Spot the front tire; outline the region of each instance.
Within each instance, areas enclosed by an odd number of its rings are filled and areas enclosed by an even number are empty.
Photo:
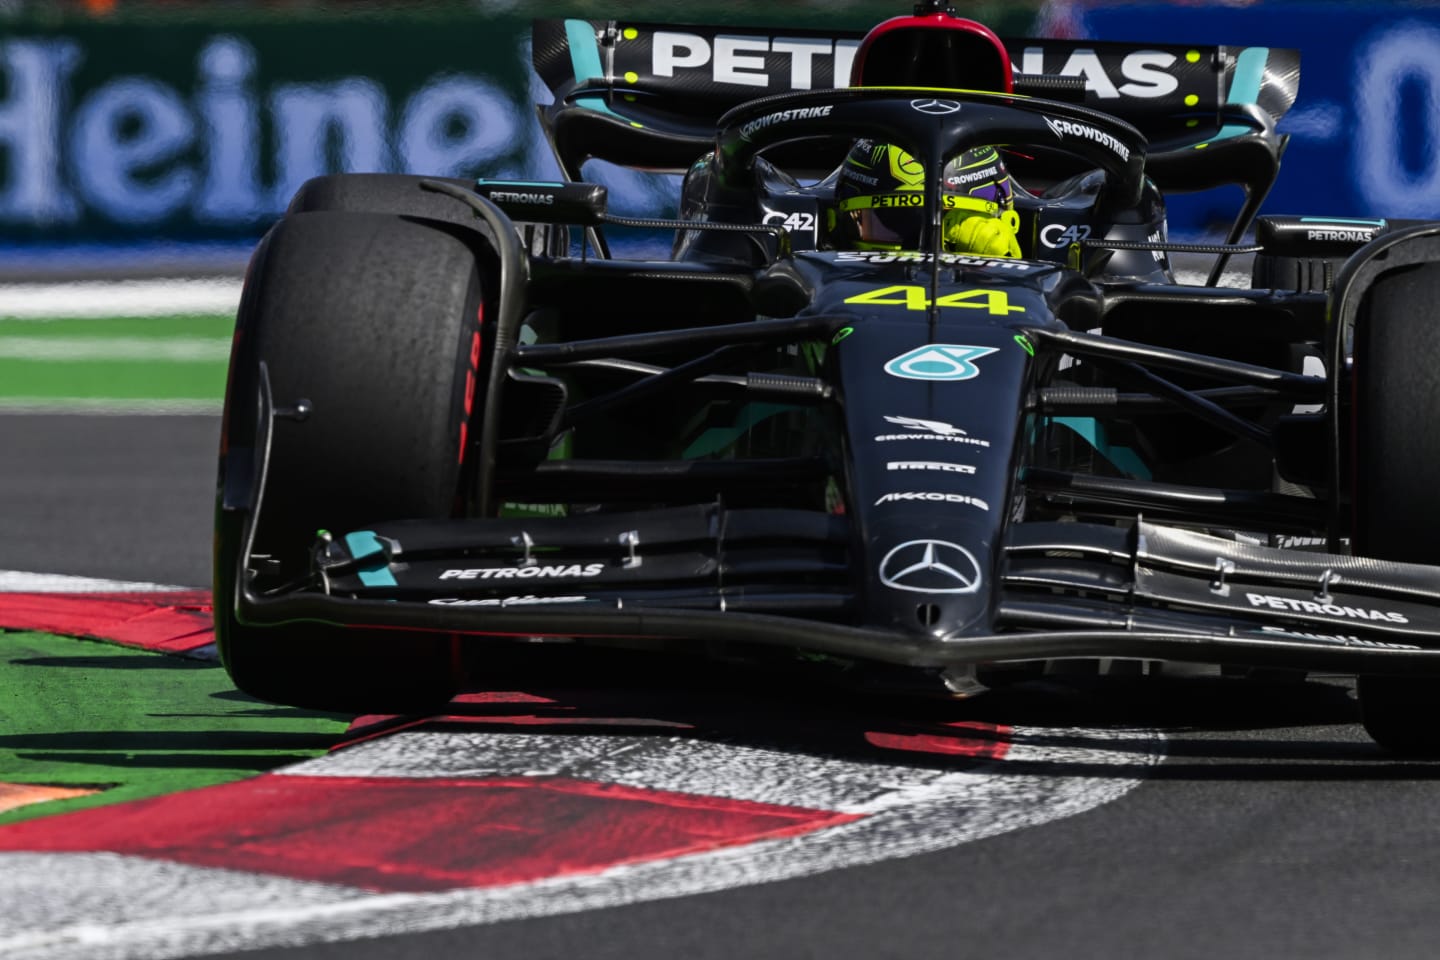
[[[1440,512],[1434,508],[1440,485],[1440,369],[1434,361],[1440,354],[1440,264],[1426,264],[1383,275],[1366,294],[1356,325],[1355,361],[1354,456],[1355,554],[1383,559],[1424,564],[1440,564]],[[1397,753],[1431,755],[1440,753],[1440,680],[1431,677],[1364,676],[1357,685],[1364,728],[1382,746]]]
[[[484,296],[492,253],[480,235],[440,223],[384,214],[331,212],[288,215],[258,247],[242,297],[226,405],[226,455],[255,443],[260,362],[265,362],[276,407],[307,401],[311,411],[302,419],[276,418],[254,553],[271,557],[271,583],[304,575],[317,529],[341,535],[381,519],[449,517],[461,512],[470,475],[469,453],[483,390],[480,361]],[[322,624],[250,625],[236,619],[235,605],[244,513],[222,507],[216,512],[216,640],[226,669],[238,688],[262,700],[343,712],[414,712],[445,703],[462,681],[457,638],[447,634],[348,629]]]

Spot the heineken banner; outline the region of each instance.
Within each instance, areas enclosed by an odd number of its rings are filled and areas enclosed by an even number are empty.
[[[245,243],[258,237],[308,177],[334,171],[400,171],[439,175],[548,179],[559,176],[536,120],[535,104],[552,98],[531,68],[529,16],[484,17],[473,12],[352,15],[313,12],[304,18],[219,11],[159,19],[10,21],[0,33],[0,253],[78,244],[129,245],[163,242]],[[851,4],[841,15],[807,4],[776,2],[717,7],[719,20],[745,18],[861,30],[887,15],[910,12],[908,2]],[[675,178],[590,165],[585,175],[608,183],[616,212],[637,212],[674,199]],[[1033,7],[980,3],[971,11],[1005,32],[1023,34],[1030,28]],[[674,19],[706,21],[704,5],[687,7]],[[664,20],[673,9],[649,5],[649,20]],[[562,15],[577,3],[546,6],[547,15]],[[600,4],[587,4],[587,16],[605,16]]]
[[[557,176],[533,108],[551,96],[530,68],[530,20],[452,12],[442,15],[223,19],[7,21],[0,35],[0,253],[82,244],[125,246],[158,242],[243,244],[255,240],[306,178],[330,171],[404,171],[440,175],[549,179]],[[1064,35],[1135,41],[1290,44],[1303,52],[1300,98],[1280,129],[1293,135],[1280,182],[1265,209],[1286,214],[1317,209],[1332,215],[1433,217],[1440,208],[1435,140],[1438,15],[1421,7],[1259,3],[1242,8],[1175,8],[1170,4],[1054,5],[1042,28]],[[585,175],[608,184],[617,213],[659,210],[676,194],[673,178],[591,164]],[[1182,236],[1215,231],[1234,213],[1236,190],[1172,198],[1171,227]],[[859,29],[873,22],[871,7],[837,16],[775,0],[788,28]],[[1035,28],[1025,5],[989,21],[1004,36],[1022,36]],[[706,51],[671,46],[656,67],[685,68]],[[1095,84],[1109,81],[1078,55],[1058,68]],[[674,18],[705,21],[702,7],[688,7]],[[790,68],[826,67],[819,59],[806,58]],[[976,17],[995,13],[994,4],[977,4]]]
[[[0,223],[6,242],[124,241],[157,235],[181,240],[254,237],[307,178],[328,171],[417,171],[440,175],[532,176],[545,151],[538,142],[528,65],[528,21],[469,22],[334,22],[302,29],[269,22],[223,32],[199,23],[167,25],[118,24],[5,34],[0,40]]]
[[[129,244],[156,240],[241,242],[258,236],[307,177],[334,171],[408,171],[433,175],[550,178],[557,175],[535,118],[535,103],[551,99],[530,68],[529,19],[446,16],[331,18],[298,22],[264,18],[221,23],[203,20],[94,22],[68,21],[52,26],[12,26],[0,33],[0,249],[76,243]],[[674,184],[658,176],[626,171],[586,171],[610,182],[616,208],[640,208],[674,194]]]

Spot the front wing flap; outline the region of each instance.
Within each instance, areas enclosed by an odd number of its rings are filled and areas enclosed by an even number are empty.
[[[388,523],[316,544],[314,579],[305,585],[259,593],[248,581],[237,584],[237,616],[258,626],[310,620],[351,626],[443,631],[482,637],[616,637],[758,644],[920,667],[955,667],[1011,661],[1109,657],[1364,673],[1440,673],[1440,570],[1424,566],[1276,548],[1141,521],[1129,527],[1074,523],[1027,523],[1014,525],[1005,548],[996,623],[988,633],[960,634],[854,623],[860,579],[855,577],[846,519],[808,511],[723,509],[712,505],[632,514],[596,514],[567,518]]]

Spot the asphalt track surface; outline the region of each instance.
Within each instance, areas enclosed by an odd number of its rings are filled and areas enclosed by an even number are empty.
[[[1145,769],[1140,786],[1085,813],[924,854],[703,895],[369,940],[245,952],[247,958],[567,958],[900,957],[1431,958],[1440,932],[1440,766],[1387,759],[1361,732],[1348,686],[1340,682],[1259,685],[1208,679],[1049,681],[976,703],[969,716],[1018,724],[1159,731],[1165,740],[1163,761]],[[207,586],[215,417],[111,417],[0,415],[0,568]],[[731,735],[780,742],[797,756],[824,750],[825,736],[806,723],[775,729],[799,717],[833,715],[834,702],[813,706],[803,696],[751,691],[739,700]],[[1082,778],[1114,775],[1099,767],[1073,772]]]

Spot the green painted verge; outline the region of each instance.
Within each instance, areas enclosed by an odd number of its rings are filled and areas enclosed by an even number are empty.
[[[85,318],[36,320],[0,319],[0,403],[6,398],[45,400],[104,398],[128,400],[186,400],[219,402],[223,398],[234,316],[184,315],[134,318]]]
[[[104,789],[98,795],[37,803],[0,814],[0,824],[234,781],[323,754],[347,729],[350,718],[264,704],[237,692],[219,665],[96,642],[41,634],[0,632],[0,782]]]
[[[235,328],[235,315],[188,314],[162,315],[133,317],[92,317],[25,319],[0,317],[0,339],[7,335],[64,339],[72,337],[141,337],[155,339],[202,336],[215,338],[228,344]]]

